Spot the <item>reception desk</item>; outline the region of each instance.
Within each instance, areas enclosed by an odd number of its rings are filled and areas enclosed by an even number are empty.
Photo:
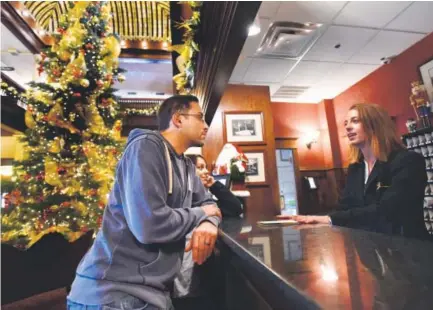
[[[231,309],[410,309],[433,309],[433,244],[417,240],[389,236],[358,230],[329,226],[296,226],[265,228],[259,227],[255,221],[247,219],[225,219],[221,226],[218,244],[224,277],[224,291],[226,308]]]

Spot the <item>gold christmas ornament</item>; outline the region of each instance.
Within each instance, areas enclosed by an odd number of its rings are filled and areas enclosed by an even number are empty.
[[[80,81],[80,85],[83,87],[87,88],[90,84],[89,80],[85,79],[83,79]]]

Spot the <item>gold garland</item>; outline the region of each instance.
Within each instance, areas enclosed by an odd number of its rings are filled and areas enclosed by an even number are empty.
[[[191,18],[185,20],[177,25],[177,28],[184,29],[183,40],[183,44],[179,45],[175,45],[171,47],[171,50],[177,52],[179,55],[176,60],[176,64],[180,72],[180,73],[174,76],[173,79],[176,85],[176,88],[180,94],[189,94],[194,87],[194,83],[196,64],[197,55],[199,51],[199,44],[193,40],[197,32],[200,24],[200,10],[202,3],[201,1],[187,1],[187,3],[191,8],[193,12]]]
[[[148,108],[144,109],[128,108],[123,111],[124,115],[127,116],[132,116],[136,115],[145,116],[152,116],[157,114],[160,104]]]

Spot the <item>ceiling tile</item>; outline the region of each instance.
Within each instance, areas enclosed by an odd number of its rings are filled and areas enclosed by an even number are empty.
[[[384,27],[388,23],[412,3],[411,2],[403,1],[350,1],[333,21],[334,24],[380,28]]]
[[[244,57],[245,58],[239,58],[235,67],[233,71],[229,81],[233,83],[234,82],[243,82],[243,80],[245,73],[247,70],[250,64],[251,64],[252,58],[248,58]]]
[[[285,77],[289,71],[296,62],[291,60],[270,59],[258,58],[254,58],[251,63],[245,75],[244,80],[246,82],[260,82],[277,83],[282,81]]]
[[[352,27],[342,26],[330,26],[322,36],[318,40],[304,57],[305,60],[328,61],[343,62],[350,58],[354,53],[362,48],[378,31],[372,29]],[[340,44],[340,48],[335,48],[336,44]]]
[[[285,80],[283,84],[296,86],[297,85],[312,85],[318,82],[326,76],[330,72],[337,69],[342,63],[328,62],[304,61],[300,61]]]
[[[347,84],[352,85],[369,74],[375,70],[380,67],[380,65],[358,64],[351,64],[347,63],[342,65],[337,69],[331,72],[326,79],[325,79],[318,84],[320,86],[325,86],[332,85],[336,84],[347,85]]]
[[[409,7],[394,20],[385,27],[387,29],[409,31],[421,32],[425,33],[429,33],[433,31],[433,1],[417,1],[412,3]]]
[[[280,1],[263,1],[258,12],[258,16],[261,18],[273,18],[275,15],[281,3]]]
[[[392,31],[385,31],[383,30],[358,53],[348,60],[348,62],[353,63],[376,64],[381,64],[381,57],[389,57],[398,55],[405,50],[423,38],[423,34]]]
[[[270,19],[265,18],[261,18],[259,19],[261,30],[261,31],[258,35],[252,36],[248,36],[242,49],[240,57],[244,57],[253,56],[258,48],[260,44],[262,39],[266,33],[269,27],[271,22]]]
[[[306,23],[306,22],[323,23],[330,23],[337,14],[344,6],[346,2],[342,1],[286,1],[281,3],[275,18],[278,21],[288,21]]]

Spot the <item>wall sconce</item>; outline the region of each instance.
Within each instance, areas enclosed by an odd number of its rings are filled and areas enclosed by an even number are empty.
[[[316,130],[317,131],[312,131],[306,132],[304,138],[306,145],[308,149],[311,149],[311,147],[313,143],[317,143],[318,139],[320,135],[320,131]]]

